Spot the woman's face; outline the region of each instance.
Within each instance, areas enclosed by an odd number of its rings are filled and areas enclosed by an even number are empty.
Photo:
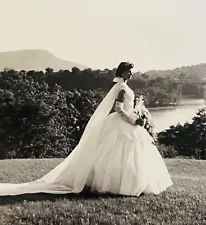
[[[126,70],[122,75],[122,77],[125,79],[123,80],[128,80],[132,78],[132,73],[130,69]]]

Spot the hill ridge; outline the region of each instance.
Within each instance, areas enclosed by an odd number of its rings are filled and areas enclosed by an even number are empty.
[[[160,76],[165,77],[169,76],[178,77],[182,74],[202,80],[206,80],[206,63],[199,63],[199,64],[187,66],[178,67],[172,70],[151,70],[144,73],[147,74],[147,75],[155,77]]]
[[[41,49],[24,49],[20,50],[8,51],[0,52],[0,69],[2,70],[6,68],[9,68],[17,70],[23,70],[21,69],[28,70],[43,70],[49,67],[53,68],[55,70],[68,69],[70,70],[74,67],[78,67],[79,69],[83,69],[87,68],[87,66],[74,62],[65,60],[60,58],[56,56],[52,53],[47,50]]]

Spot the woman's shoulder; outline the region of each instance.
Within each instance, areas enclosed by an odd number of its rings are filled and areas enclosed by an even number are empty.
[[[124,82],[120,84],[120,90],[122,90],[126,91],[128,88],[127,84]]]
[[[120,86],[120,90],[122,90],[127,93],[129,94],[133,94],[133,90],[125,83],[122,83]]]

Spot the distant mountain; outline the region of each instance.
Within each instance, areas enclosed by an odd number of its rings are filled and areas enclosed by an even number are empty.
[[[17,50],[19,51],[14,51],[4,52],[0,53],[0,70],[2,70],[6,68],[9,68],[17,70],[44,70],[49,67],[54,69],[55,70],[67,69],[70,70],[74,67],[78,67],[79,69],[83,69],[87,68],[86,66],[73,62],[64,60],[59,58],[55,56],[51,53],[45,50]]]
[[[169,76],[174,77],[178,77],[181,75],[185,75],[185,77],[191,77],[194,79],[202,80],[206,80],[206,64],[202,64],[204,63],[196,65],[188,66],[184,66],[180,68],[177,68],[173,70],[152,70],[145,73],[146,74],[152,77],[159,77],[157,76],[165,77]]]

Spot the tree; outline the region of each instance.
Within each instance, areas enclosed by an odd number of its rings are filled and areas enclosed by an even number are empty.
[[[0,158],[31,158],[54,157],[66,157],[74,149],[78,142],[92,113],[102,99],[102,95],[97,92],[76,90],[70,91],[63,90],[60,85],[46,83],[43,76],[41,81],[38,81],[36,76],[37,72],[29,71],[29,75],[23,76],[15,72],[3,72],[0,78]]]
[[[177,151],[179,156],[193,157],[197,159],[206,159],[206,108],[199,110],[199,111],[193,119],[192,123],[185,123],[183,126],[179,124],[176,126],[172,126],[167,130],[159,133],[158,136],[159,142],[167,146],[171,146]]]

